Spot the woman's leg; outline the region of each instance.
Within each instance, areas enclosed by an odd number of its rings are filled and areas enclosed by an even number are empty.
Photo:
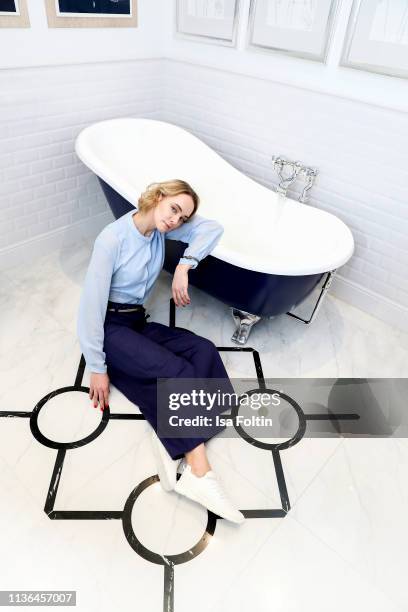
[[[155,323],[148,324],[140,331],[135,331],[127,326],[111,324],[108,321],[105,327],[105,340],[104,347],[110,380],[128,399],[139,406],[141,411],[152,426],[157,432],[157,378],[188,378],[219,376],[226,373],[222,363],[222,367],[214,368],[213,361],[218,352],[212,343],[186,330],[176,329]],[[174,459],[182,458],[185,453],[194,449],[211,437],[226,428],[219,426],[211,436],[192,438],[160,438],[170,456]],[[197,462],[200,454],[193,455]]]
[[[185,456],[187,464],[191,466],[191,469],[194,475],[201,477],[208,471],[211,470],[206,451],[205,443],[202,443],[190,451],[186,452]]]
[[[207,457],[204,442],[216,433],[212,433],[200,441],[190,439],[180,441],[189,444],[183,450],[188,466],[183,472],[180,479],[176,481],[174,487],[177,492],[199,503],[216,514],[239,524],[246,519],[229,498],[212,470]],[[185,359],[193,368],[195,377],[200,379],[214,378],[222,389],[230,393],[234,391],[216,347],[208,340],[186,330],[170,328],[153,323],[144,330],[144,334],[162,344],[162,348],[171,352],[175,357]],[[215,412],[224,412],[226,408],[221,405]],[[169,471],[175,476],[173,464]],[[220,426],[218,433],[225,428]]]
[[[151,323],[149,328],[146,330],[150,338],[154,338],[163,346],[168,348],[189,361],[193,365],[196,378],[209,378],[224,379],[219,381],[222,385],[225,392],[233,393],[233,388],[229,380],[227,372],[216,347],[211,341],[188,330],[178,330],[187,333],[182,335],[186,342],[180,345],[179,340],[175,343],[174,340],[177,336],[177,332],[178,328],[171,328],[155,323]],[[185,452],[186,461],[195,475],[202,476],[211,469],[206,450],[205,443],[201,442],[190,450]],[[227,405],[221,412],[223,412],[229,408]],[[222,427],[217,433],[226,428]]]
[[[172,352],[176,355],[185,359],[194,367],[195,377],[200,378],[217,378],[229,380],[227,372],[217,349],[215,345],[208,339],[188,330],[180,328],[173,328],[157,323],[153,322],[147,324],[142,333],[151,339]]]

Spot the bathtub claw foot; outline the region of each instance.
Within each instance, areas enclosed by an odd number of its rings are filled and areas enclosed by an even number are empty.
[[[237,327],[234,333],[230,340],[238,344],[244,345],[247,341],[251,330],[254,324],[256,324],[262,317],[237,309],[238,308],[232,308],[232,315]]]

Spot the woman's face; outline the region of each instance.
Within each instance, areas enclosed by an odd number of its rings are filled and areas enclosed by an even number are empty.
[[[193,200],[189,194],[180,194],[176,196],[160,196],[158,203],[154,210],[154,218],[156,227],[161,233],[168,232],[177,228],[187,220],[193,212],[194,208]]]

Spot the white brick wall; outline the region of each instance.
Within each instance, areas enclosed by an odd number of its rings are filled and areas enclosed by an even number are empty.
[[[408,114],[263,80],[169,59],[165,60],[164,103],[164,119],[187,128],[216,150],[233,165],[259,182],[271,188],[279,180],[271,165],[271,155],[280,154],[318,168],[319,175],[310,193],[310,204],[334,213],[351,228],[356,242],[355,256],[341,269],[340,277],[357,284],[370,294],[377,294],[403,308],[408,309],[408,175],[406,167],[406,145],[408,133]],[[298,198],[304,185],[299,179],[290,195]]]
[[[107,210],[106,202],[97,181],[74,154],[74,140],[82,128],[96,121],[119,116],[157,116],[161,106],[161,60],[138,60],[134,61],[9,70],[0,71],[1,108],[0,133],[0,250],[70,225],[85,218],[95,216]]]

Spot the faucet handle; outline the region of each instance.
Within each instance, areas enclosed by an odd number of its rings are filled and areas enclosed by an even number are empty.
[[[304,175],[306,178],[306,185],[298,201],[305,203],[308,199],[307,193],[312,187],[314,180],[318,173],[318,169],[302,165],[301,161],[292,161],[279,155],[277,156],[272,156],[273,167],[280,179],[279,184],[276,189],[277,192],[286,196],[289,187],[296,179],[300,175]],[[290,172],[289,176],[284,176],[284,172],[288,167]]]

